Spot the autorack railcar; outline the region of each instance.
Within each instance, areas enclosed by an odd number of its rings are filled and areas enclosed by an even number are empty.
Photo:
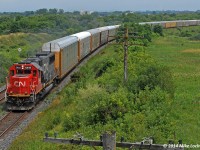
[[[43,44],[42,49],[42,51],[51,52],[55,54],[55,67],[56,75],[57,73],[56,79],[59,80],[64,77],[67,73],[69,71],[77,64],[78,64],[79,59],[78,56],[78,38],[74,36],[68,36]]]
[[[78,39],[78,55],[79,61],[81,60],[90,53],[91,49],[90,44],[91,40],[90,42],[91,34],[88,32],[81,32],[71,35],[71,37],[77,37]]]

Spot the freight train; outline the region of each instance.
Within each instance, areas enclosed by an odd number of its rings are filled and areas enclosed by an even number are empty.
[[[176,20],[174,21],[165,21],[149,22],[143,22],[139,23],[140,25],[149,24],[151,26],[159,25],[163,27],[164,28],[170,28],[183,27],[192,26],[196,26],[200,25],[200,20]]]
[[[37,53],[34,57],[27,58],[27,59],[21,62],[13,64],[9,69],[9,74],[7,79],[6,96],[5,94],[6,102],[6,106],[8,110],[29,110],[33,108],[37,102],[49,92],[51,88],[65,76],[71,70],[82,60],[88,55],[103,45],[113,40],[120,25],[114,25],[112,26],[107,26],[89,30],[68,36],[45,43],[42,47],[42,52]],[[200,25],[200,20],[184,20],[180,21],[168,21],[154,22],[150,22],[138,23],[142,25],[147,24],[153,26],[158,24],[166,28],[178,27],[187,26]]]
[[[42,47],[42,51],[38,53],[33,57],[28,58],[18,63],[13,64],[9,69],[9,75],[7,79],[7,86],[5,98],[6,98],[6,106],[8,110],[29,110],[33,108],[38,101],[48,93],[53,86],[57,83],[71,70],[82,60],[88,55],[101,46],[113,40],[119,25],[115,25],[111,26],[107,26],[89,30],[87,31],[81,32],[68,36],[46,43]]]

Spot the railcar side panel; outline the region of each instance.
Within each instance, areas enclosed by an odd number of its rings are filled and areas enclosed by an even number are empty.
[[[78,39],[78,45],[79,61],[85,57],[85,56],[89,54],[91,50],[91,46],[90,44],[91,38],[90,40],[91,36],[91,33],[86,31],[87,32],[82,32],[71,35],[73,37],[77,37]]]
[[[100,33],[101,32],[97,33],[93,35],[92,34],[92,39],[91,44],[92,42],[91,46],[92,44],[92,51],[99,47],[100,43]]]
[[[190,25],[189,21],[185,21],[187,20],[183,21],[183,26],[186,27]]]
[[[100,45],[100,31],[97,29],[92,29],[87,31],[90,32],[91,36],[90,43],[90,47],[91,51],[92,51],[99,47]]]
[[[177,21],[177,27],[183,27],[184,26],[184,22],[180,20],[181,21]]]
[[[90,37],[86,37],[88,38],[85,38],[79,41],[80,47],[80,59],[83,59],[86,55],[90,53]]]
[[[166,22],[165,24],[165,28],[172,28],[176,27],[177,23],[176,25],[176,22]]]
[[[100,45],[104,44],[108,42],[108,27],[100,27],[102,28],[98,28],[101,33],[100,34]]]
[[[109,32],[108,42],[109,41],[110,41],[114,39],[115,39],[116,31],[116,27],[114,26],[108,26]]]
[[[197,20],[191,20],[190,22],[189,20],[189,25],[192,26],[198,25],[197,24]]]
[[[78,64],[78,42],[76,42],[72,44],[67,46],[68,47],[64,47],[61,51],[60,49],[60,78],[61,78],[68,72],[77,64]]]
[[[200,20],[197,20],[197,25],[200,25]]]

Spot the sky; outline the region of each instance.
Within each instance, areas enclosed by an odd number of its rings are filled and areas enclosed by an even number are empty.
[[[52,8],[63,9],[66,11],[86,11],[84,10],[91,11],[128,11],[126,10],[132,11],[136,11],[157,10],[191,10],[193,11],[200,10],[200,0],[96,0],[44,0],[0,0],[0,12],[15,12],[34,11],[43,8],[48,8],[46,9]]]

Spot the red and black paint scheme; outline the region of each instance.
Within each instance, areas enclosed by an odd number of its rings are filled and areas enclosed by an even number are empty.
[[[10,67],[9,71],[9,75],[7,81],[6,101],[7,109],[10,110],[28,110],[33,108],[39,99],[41,99],[53,86],[53,84],[56,78],[54,67],[55,56],[54,53],[46,52],[42,52],[37,54],[35,55],[37,56],[29,58],[19,63],[14,64]]]

